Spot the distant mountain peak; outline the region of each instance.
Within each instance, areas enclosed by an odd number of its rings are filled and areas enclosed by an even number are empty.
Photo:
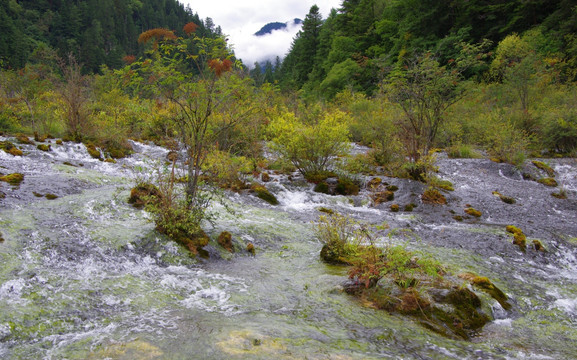
[[[270,34],[274,31],[280,30],[284,30],[291,25],[298,25],[302,24],[303,20],[296,18],[291,21],[283,23],[281,22],[272,22],[265,25],[257,32],[253,35],[258,36],[263,36],[269,34]]]

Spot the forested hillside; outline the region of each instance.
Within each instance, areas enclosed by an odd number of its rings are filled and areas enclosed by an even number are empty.
[[[185,23],[194,22],[200,26],[199,33],[206,35],[212,32],[220,33],[220,29],[215,27],[210,20],[203,22],[191,10],[175,0],[0,0],[0,67],[5,68],[21,68],[29,61],[34,61],[34,51],[40,52],[48,48],[56,50],[59,56],[63,57],[71,53],[83,64],[85,72],[98,72],[101,65],[117,68],[122,65],[122,57],[129,55],[141,55],[144,49],[139,47],[137,40],[140,33],[153,28],[166,28],[179,31]]]
[[[304,22],[302,30],[294,40],[290,51],[283,64],[280,76],[285,87],[297,89],[304,88],[332,96],[347,86],[366,92],[371,93],[387,68],[420,53],[431,51],[443,64],[459,55],[459,43],[478,43],[486,39],[491,41],[491,51],[508,35],[515,33],[522,35],[532,46],[537,53],[555,63],[564,63],[573,70],[565,69],[565,80],[575,79],[575,68],[577,64],[577,3],[573,0],[508,0],[492,1],[482,0],[460,1],[410,0],[343,0],[340,8],[329,15],[327,19],[322,19],[317,6],[312,7]]]

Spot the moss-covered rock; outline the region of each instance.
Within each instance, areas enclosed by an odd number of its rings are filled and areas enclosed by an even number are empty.
[[[254,244],[251,242],[249,242],[246,247],[247,252],[248,252],[253,255],[255,255],[255,251],[256,252]]]
[[[483,214],[479,211],[471,207],[469,207],[464,210],[466,214],[476,217],[481,217],[482,215]]]
[[[34,140],[38,142],[42,142],[46,141],[47,138],[49,138],[49,136],[48,134],[40,135],[36,132],[34,132]]]
[[[23,134],[17,134],[16,137],[17,141],[21,144],[33,145],[34,143],[29,137]]]
[[[517,227],[512,225],[508,225],[506,228],[506,231],[512,234],[513,234],[514,240],[513,239],[513,244],[518,246],[522,251],[526,251],[526,236],[521,229]]]
[[[50,193],[46,193],[48,194],[45,194],[45,198],[49,200],[53,200],[58,198],[58,196],[54,194]]]
[[[486,277],[478,276],[472,273],[464,273],[459,275],[459,277],[470,282],[473,286],[487,293],[494,299],[499,302],[502,307],[506,310],[510,310],[512,306],[508,301],[508,297],[493,283]]]
[[[20,185],[20,184],[24,179],[24,175],[20,173],[14,173],[3,176],[0,177],[0,181],[3,181],[15,186]]]
[[[430,187],[431,188],[426,189],[422,195],[421,198],[424,203],[435,204],[437,204],[442,205],[447,203],[447,201],[444,195],[438,190]]]
[[[84,144],[90,156],[94,158],[102,161],[103,159],[101,153],[96,147],[93,143],[88,142]]]
[[[325,207],[320,207],[316,209],[319,211],[330,215],[331,215],[335,213],[333,210]]]
[[[555,177],[555,171],[547,164],[541,161],[534,160],[533,162],[532,160],[533,165],[547,173],[549,177]]]
[[[4,150],[5,152],[14,156],[22,156],[23,154],[22,150],[18,149],[14,144],[8,141],[1,141],[0,144],[0,149]]]
[[[219,236],[217,240],[218,244],[222,246],[225,249],[230,252],[233,252],[234,248],[233,247],[232,240],[232,236],[229,232],[225,231],[222,231]]]
[[[279,203],[278,199],[263,186],[258,184],[254,184],[251,188],[251,191],[254,192],[257,197],[267,202],[272,205],[278,205]]]
[[[417,206],[417,205],[413,203],[410,203],[405,205],[404,210],[406,212],[412,212]]]
[[[378,205],[382,203],[394,200],[394,192],[386,190],[385,191],[381,191],[372,193],[370,196],[372,200],[375,205]]]
[[[330,188],[328,184],[325,182],[324,181],[317,183],[312,190],[318,193],[329,194],[330,192]]]
[[[387,191],[395,192],[399,190],[398,186],[394,185],[387,185],[386,188]]]
[[[266,182],[264,183],[269,182],[271,181],[271,177],[270,176],[267,172],[263,172],[261,175],[261,181]]]
[[[390,210],[393,212],[399,212],[400,208],[398,204],[393,204],[390,206]]]
[[[128,201],[128,203],[133,205],[136,208],[141,208],[147,204],[151,201],[153,201],[161,196],[159,189],[155,185],[147,183],[141,183],[132,189]]]
[[[335,192],[336,194],[348,196],[349,195],[358,195],[359,191],[360,191],[360,187],[351,180],[346,178],[339,178],[337,184],[335,188]]]
[[[51,151],[51,145],[47,144],[39,144],[38,146],[37,144],[37,149],[41,151],[45,151],[46,152]]]
[[[378,177],[374,177],[376,178],[373,178],[367,182],[367,188],[371,189],[375,189],[381,185],[382,181],[382,179]]]
[[[468,339],[479,331],[490,320],[489,316],[480,311],[481,301],[475,293],[466,288],[462,288],[454,284],[444,283],[437,287],[421,287],[419,291],[412,287],[405,289],[397,289],[392,291],[382,286],[369,289],[355,288],[356,295],[365,299],[367,303],[375,307],[393,313],[397,313],[411,317],[426,328],[447,337],[455,339]]]
[[[544,246],[541,242],[541,241],[537,239],[533,239],[535,240],[532,240],[533,248],[537,251],[543,252],[547,252],[546,248]]]
[[[552,177],[548,177],[546,178],[542,178],[538,180],[537,181],[542,184],[549,187],[557,187],[558,185],[557,181],[553,178]]]

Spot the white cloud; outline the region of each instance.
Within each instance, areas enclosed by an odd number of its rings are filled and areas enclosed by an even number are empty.
[[[331,8],[338,8],[343,0],[262,0],[223,0],[219,1],[193,0],[179,0],[186,5],[190,5],[191,9],[198,14],[201,19],[211,17],[214,23],[222,28],[223,33],[227,35],[233,47],[238,58],[242,59],[245,65],[252,66],[254,62],[269,59],[273,59],[277,56],[283,57],[287,52],[294,37],[299,29],[294,26],[285,31],[276,31],[269,35],[257,38],[254,33],[261,29],[264,25],[270,22],[288,22],[296,18],[304,19],[313,5],[317,5],[325,19],[330,12]]]

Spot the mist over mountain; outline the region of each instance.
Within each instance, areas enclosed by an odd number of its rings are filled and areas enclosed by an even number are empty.
[[[281,23],[283,22],[272,22],[265,25],[257,32],[253,35],[258,36],[263,36],[271,34],[275,31],[282,30],[286,30],[291,26],[297,26],[301,25],[303,21],[299,18],[295,18],[290,22]]]

